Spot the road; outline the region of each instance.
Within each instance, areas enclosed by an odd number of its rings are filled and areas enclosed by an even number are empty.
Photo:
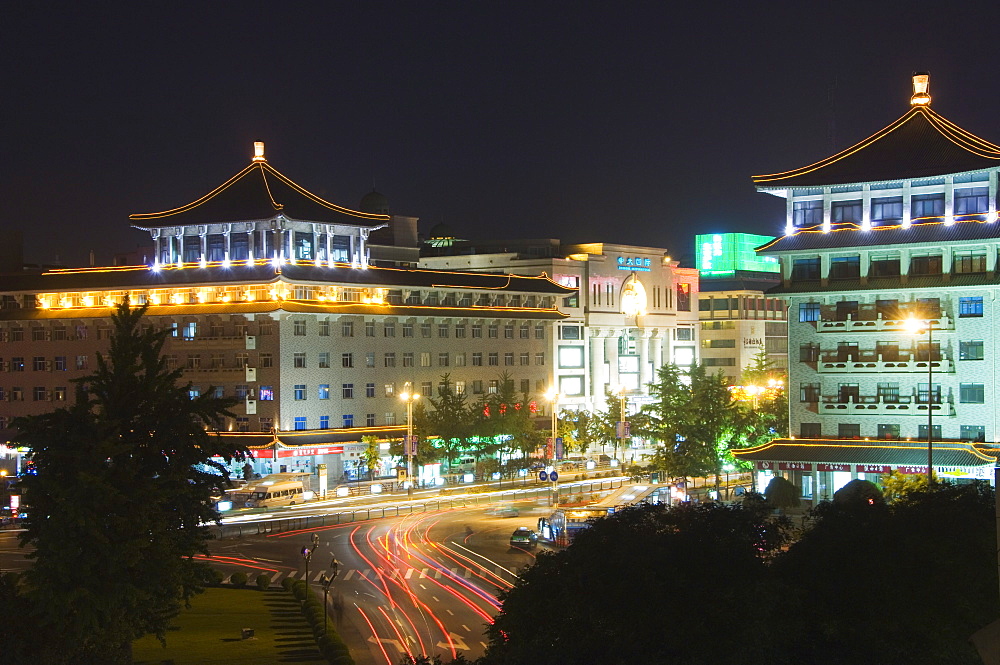
[[[551,510],[532,501],[516,503],[521,515],[507,518],[487,516],[483,507],[439,511],[373,521],[294,531],[212,543],[212,563],[228,576],[240,569],[253,577],[264,571],[276,585],[285,577],[304,578],[306,574],[301,548],[311,546],[313,533],[319,535],[319,545],[310,562],[308,578],[315,591],[322,595],[321,576],[328,571],[334,555],[340,563],[339,573],[329,591],[328,608],[358,665],[395,665],[403,655],[438,654],[449,660],[460,653],[472,659],[481,656],[487,644],[483,632],[500,606],[496,599],[497,590],[511,587],[518,570],[533,562],[536,552],[509,548],[508,538],[516,526],[534,527],[537,519]]]

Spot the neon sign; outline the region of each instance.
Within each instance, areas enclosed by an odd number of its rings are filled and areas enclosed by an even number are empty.
[[[636,271],[641,271],[650,272],[651,259],[638,257],[623,257],[619,256],[617,260],[617,270]]]

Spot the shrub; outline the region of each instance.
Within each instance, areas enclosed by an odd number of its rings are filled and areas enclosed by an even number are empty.
[[[779,475],[772,478],[764,492],[767,502],[769,506],[776,509],[793,508],[799,507],[801,490],[792,483]]]
[[[262,591],[266,590],[270,585],[270,577],[266,574],[262,573],[256,576],[255,583],[258,589]]]
[[[220,586],[225,576],[220,571],[214,568],[209,568],[206,572],[204,580],[206,585],[213,586]]]
[[[295,583],[294,579],[290,577],[287,577],[282,580],[281,584],[282,588],[286,591],[291,591]]]
[[[302,580],[298,580],[293,584],[292,588],[292,592],[295,599],[301,602],[307,597],[307,592],[308,592],[306,583]]]
[[[235,573],[233,573],[230,579],[230,585],[241,587],[247,585],[248,577],[246,573],[242,571],[238,571]]]

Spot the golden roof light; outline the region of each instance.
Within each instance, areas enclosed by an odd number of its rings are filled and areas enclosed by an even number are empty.
[[[929,84],[929,73],[923,72],[917,72],[912,76],[914,94],[911,97],[910,103],[914,106],[926,106],[930,104],[931,98],[928,92]]]

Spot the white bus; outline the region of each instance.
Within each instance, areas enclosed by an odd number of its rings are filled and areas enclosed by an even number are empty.
[[[312,498],[313,492],[305,489],[302,480],[280,476],[292,474],[275,474],[249,484],[240,491],[240,497],[244,499],[244,505],[248,508],[267,508],[279,506],[300,504],[307,500]]]

